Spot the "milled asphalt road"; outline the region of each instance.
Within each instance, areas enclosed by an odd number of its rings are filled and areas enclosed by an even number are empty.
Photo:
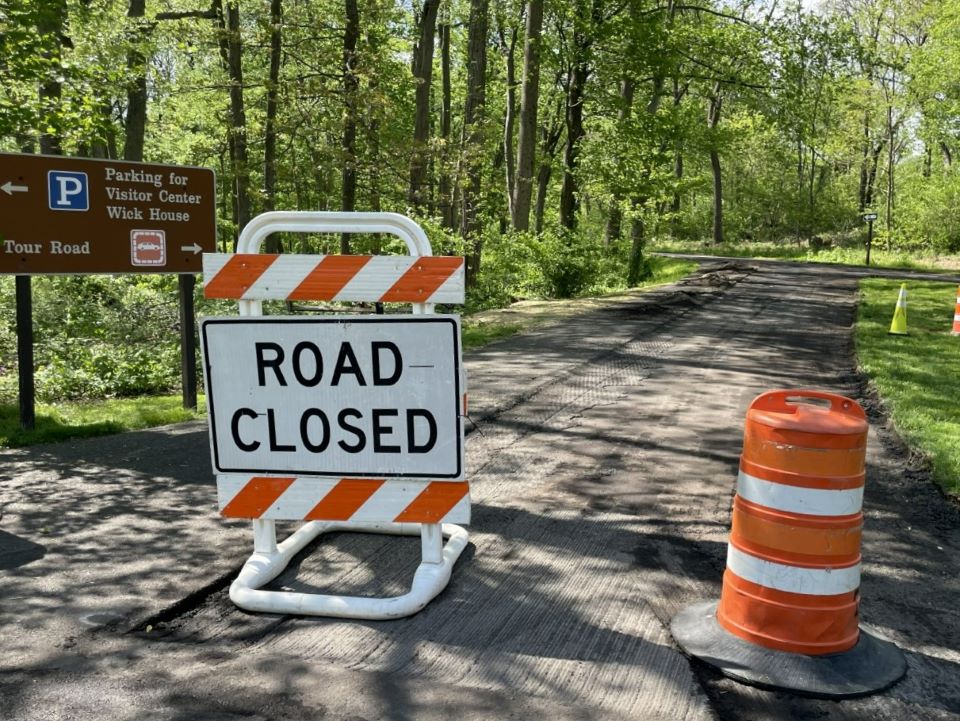
[[[184,720],[189,719],[671,719],[750,719],[932,720],[960,718],[960,510],[941,496],[889,430],[855,370],[852,341],[857,275],[848,269],[741,263],[708,267],[688,282],[467,354],[473,430],[466,444],[474,510],[470,542],[447,589],[420,614],[390,623],[246,614],[231,605],[224,589],[251,550],[249,526],[217,517],[205,425],[200,423],[0,453],[0,719]],[[777,387],[816,387],[858,397],[872,412],[865,513],[862,619],[905,651],[909,668],[905,680],[879,695],[837,704],[742,687],[683,657],[668,633],[670,617],[691,602],[718,597],[745,408],[757,393]],[[377,595],[400,593],[418,561],[418,540],[339,534],[316,542],[270,587]]]

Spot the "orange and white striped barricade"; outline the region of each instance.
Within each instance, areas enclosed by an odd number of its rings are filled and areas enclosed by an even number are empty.
[[[868,424],[862,408],[853,400],[835,394],[805,390],[777,390],[758,395],[748,410],[720,602],[701,602],[682,611],[672,620],[671,629],[680,646],[688,653],[718,668],[723,674],[749,684],[827,698],[865,696],[895,683],[906,670],[904,657],[895,645],[859,627],[862,509]]]
[[[433,314],[434,304],[464,302],[464,258],[433,257],[430,243],[419,224],[393,213],[269,212],[252,219],[240,235],[236,254],[204,254],[204,296],[239,300],[239,317],[201,319],[201,329],[212,455],[222,516],[253,520],[254,551],[230,589],[230,599],[245,610],[369,619],[399,618],[419,611],[448,584],[453,566],[470,539],[462,525],[470,521],[470,496],[463,469],[463,420],[466,390],[460,355],[459,317]],[[343,531],[421,536],[422,559],[407,594],[389,598],[326,595],[262,590],[262,586],[280,574],[295,555],[321,533]],[[410,256],[327,256],[259,254],[260,245],[269,234],[279,232],[314,233],[388,233],[404,240]],[[413,315],[369,315],[316,318],[263,316],[262,300],[314,300],[412,303]],[[291,537],[277,543],[276,520],[306,521]]]

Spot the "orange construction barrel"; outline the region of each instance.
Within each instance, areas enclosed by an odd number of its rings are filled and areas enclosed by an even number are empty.
[[[834,394],[811,391],[772,391],[757,397],[748,410],[721,598],[717,614],[720,625],[736,636],[773,649],[814,655],[842,652],[854,647],[859,637],[858,620],[863,487],[868,424],[862,408],[852,400]],[[809,403],[822,400],[822,406]]]
[[[700,602],[677,613],[670,626],[674,636],[684,651],[718,668],[724,674],[749,684],[829,698],[859,697],[886,688],[905,674],[905,659],[895,645],[860,627],[859,616],[862,514],[868,422],[863,409],[853,400],[831,393],[807,390],[778,390],[760,394],[747,411],[720,602]]]

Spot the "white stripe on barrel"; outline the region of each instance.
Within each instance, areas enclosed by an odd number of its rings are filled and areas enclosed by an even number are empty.
[[[748,474],[741,470],[738,477],[737,494],[746,501],[785,512],[821,516],[845,516],[857,513],[862,509],[863,487],[848,489],[820,489],[794,486],[771,482]]]
[[[859,588],[861,564],[857,563],[849,567],[817,568],[809,568],[785,565],[765,560],[749,554],[737,548],[732,543],[728,545],[727,568],[738,577],[757,585],[786,592],[820,596],[838,595],[855,591]]]

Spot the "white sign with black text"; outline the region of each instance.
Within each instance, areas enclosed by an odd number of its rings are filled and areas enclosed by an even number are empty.
[[[358,478],[419,478],[458,480],[464,478],[460,325],[458,315],[393,315],[387,316],[307,318],[297,317],[238,317],[201,319],[201,334],[213,463],[217,473],[281,473]]]

